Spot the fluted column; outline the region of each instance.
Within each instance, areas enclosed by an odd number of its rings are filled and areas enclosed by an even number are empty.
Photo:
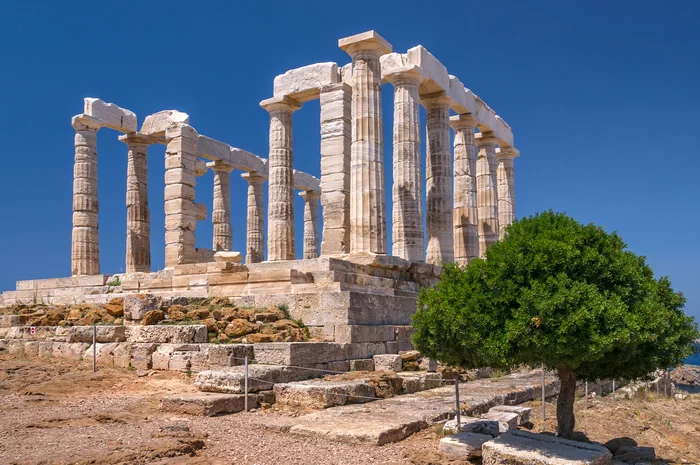
[[[268,261],[295,260],[293,177],[292,113],[301,108],[301,104],[290,98],[271,98],[260,103],[270,114],[269,148],[268,169],[269,173],[268,188]]]
[[[352,57],[352,101],[351,106],[352,132],[350,177],[351,181],[350,196],[350,253],[367,253],[386,254],[386,222],[384,188],[385,190],[384,172],[380,56],[391,51],[391,45],[373,31],[360,34],[339,40],[339,46]]]
[[[79,115],[72,118],[72,124],[76,132],[74,141],[75,145],[74,179],[73,184],[73,218],[71,264],[72,275],[95,275],[100,274],[100,265],[98,231],[98,210],[97,157],[97,145],[96,134],[101,126],[95,119],[85,115]]]
[[[309,259],[318,258],[319,241],[318,240],[318,208],[320,193],[313,191],[303,191],[298,194],[304,199],[304,231],[303,254],[303,259]]]
[[[497,164],[497,179],[498,201],[499,225],[499,239],[502,240],[505,236],[505,228],[513,222],[516,214],[515,207],[514,166],[514,160],[519,154],[517,150],[512,148],[502,148],[496,152]]]
[[[232,246],[231,203],[231,190],[230,186],[231,178],[231,173],[235,167],[219,161],[206,163],[207,165],[214,173],[214,182],[213,205],[212,217],[213,229],[213,251],[232,251]]]
[[[263,185],[265,178],[254,172],[247,172],[240,176],[248,182],[247,205],[246,255],[246,263],[256,263],[264,261],[264,246],[265,242],[264,231],[264,215],[263,192]]]
[[[147,156],[148,146],[155,142],[150,137],[136,133],[130,133],[119,137],[119,140],[126,143],[128,148],[126,204],[127,210],[126,272],[149,272],[151,268],[150,233],[150,212],[148,200],[148,169]]]
[[[478,257],[479,253],[478,216],[476,184],[476,155],[475,134],[476,120],[470,113],[450,117],[450,123],[454,131],[454,208],[453,217],[455,262],[463,265]]]
[[[415,66],[388,76],[394,87],[393,165],[392,208],[392,255],[412,261],[423,262],[425,258],[423,226],[420,123],[419,114],[420,101],[418,87],[423,77]]]
[[[491,244],[497,241],[499,237],[497,175],[496,148],[498,141],[491,133],[481,133],[476,135],[475,140],[478,148],[477,159],[477,198],[479,225],[479,253],[481,257],[485,256],[486,251]]]
[[[441,92],[439,95],[424,97],[421,102],[427,110],[426,117],[426,151],[426,227],[427,237],[426,262],[437,265],[454,261],[453,216],[452,159],[450,141],[450,129],[449,120],[450,100]]]

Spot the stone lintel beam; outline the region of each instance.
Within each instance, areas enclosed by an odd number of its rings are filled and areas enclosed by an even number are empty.
[[[175,110],[164,110],[148,116],[145,118],[141,128],[140,133],[158,138],[160,143],[168,143],[165,139],[165,134],[170,126],[181,124],[189,125],[189,116],[185,113]]]
[[[340,76],[337,63],[328,62],[326,63],[317,63],[290,70],[274,78],[274,97],[281,97],[287,96],[296,100],[301,103],[319,98],[321,89],[326,86],[336,84],[340,82]]]
[[[470,128],[473,130],[476,128],[478,123],[475,117],[471,114],[467,113],[468,114],[461,114],[450,117],[450,124],[453,129]]]
[[[101,99],[88,97],[84,99],[84,114],[92,117],[100,121],[103,126],[122,132],[127,133],[137,132],[137,118],[135,114],[129,110],[120,107],[115,104],[102,101]]]
[[[96,131],[100,129],[104,126],[103,122],[98,119],[88,115],[84,114],[79,114],[72,117],[71,123],[73,127],[76,131],[81,130],[91,130]]]

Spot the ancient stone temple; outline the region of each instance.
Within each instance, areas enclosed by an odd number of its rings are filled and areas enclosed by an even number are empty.
[[[419,287],[434,284],[439,278],[441,264],[454,261],[463,264],[483,255],[490,244],[502,238],[515,216],[514,159],[519,156],[510,126],[422,46],[416,46],[403,53],[392,51],[392,45],[373,30],[338,40],[338,45],[349,57],[348,64],[317,63],[287,71],[274,79],[271,95],[259,104],[269,115],[269,152],[263,157],[204,135],[185,113],[169,109],[146,116],[140,123],[132,111],[96,98],[85,98],[83,112],[72,118],[75,136],[71,278],[18,281],[16,290],[2,293],[1,305],[35,301],[51,303],[103,302],[120,295],[147,293],[170,297],[224,297],[239,305],[286,305],[292,317],[301,319],[311,330],[337,342],[397,342],[395,329],[410,324]],[[108,130],[117,131],[126,145],[127,177],[126,272],[116,277],[100,273],[97,137],[109,136]],[[320,99],[320,179],[295,169],[293,114],[308,101]],[[165,145],[165,224],[151,225],[147,165],[150,145]],[[231,201],[247,202],[247,219],[234,227],[247,229],[246,244],[232,244]],[[214,176],[213,212],[194,201],[198,177]],[[165,269],[152,269],[150,243],[152,231],[165,231]],[[213,225],[212,249],[195,248],[198,222],[211,220]],[[394,93],[394,114],[382,115],[382,85],[390,82]],[[295,256],[295,214],[303,217],[303,257]],[[240,175],[249,183],[246,192],[231,192],[231,175]],[[304,211],[294,211],[295,191],[304,199]],[[388,226],[386,199],[391,194],[392,223]],[[384,126],[393,128],[393,141],[383,140]],[[426,128],[420,128],[420,106],[426,109]],[[385,186],[385,169],[392,170],[392,186]],[[384,168],[385,154],[393,153],[393,166]],[[424,186],[420,164],[427,166]],[[267,204],[263,204],[263,189],[267,189]],[[424,136],[426,154],[420,153]],[[392,231],[389,245],[387,227]]]

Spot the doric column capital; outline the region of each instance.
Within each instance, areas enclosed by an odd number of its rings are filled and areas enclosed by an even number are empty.
[[[338,46],[352,57],[362,52],[366,52],[375,53],[379,56],[392,52],[392,47],[390,43],[373,30],[365,32],[339,39]]]
[[[519,151],[513,147],[501,147],[496,150],[496,157],[499,159],[513,159],[520,156]]]
[[[118,140],[125,143],[130,147],[139,145],[148,146],[157,143],[157,139],[147,135],[139,133],[129,133],[118,136]]]
[[[494,135],[491,131],[487,132],[482,132],[475,135],[475,142],[477,147],[488,146],[494,146],[498,145],[499,141]]]
[[[320,199],[321,193],[316,191],[301,191],[300,193],[299,191],[299,196],[303,198],[306,202],[309,202]]]
[[[472,132],[477,125],[477,121],[471,113],[467,113],[450,117],[450,125],[454,130],[466,128],[471,128]]]
[[[274,97],[264,100],[260,102],[260,106],[266,110],[271,113],[275,111],[280,111],[290,113],[290,114],[299,109],[303,106],[300,102],[294,99],[287,96],[282,96],[280,97]]]
[[[443,106],[450,107],[453,101],[447,96],[445,92],[441,91],[442,92],[438,92],[421,96],[420,102],[427,110]]]
[[[73,117],[71,121],[73,128],[77,131],[82,131],[89,130],[98,131],[102,126],[101,122],[95,118],[84,114],[80,114]]]
[[[221,160],[217,160],[210,162],[206,163],[206,167],[210,169],[215,172],[226,173],[230,173],[236,168],[229,164],[228,164]]]
[[[241,177],[246,180],[249,184],[253,184],[262,183],[266,181],[267,179],[268,178],[262,175],[257,172],[245,172],[241,174]]]
[[[425,78],[420,68],[415,65],[410,65],[391,72],[385,76],[393,86],[398,86],[404,84],[408,84],[419,85]]]

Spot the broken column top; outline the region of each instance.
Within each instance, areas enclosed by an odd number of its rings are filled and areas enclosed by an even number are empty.
[[[185,113],[175,110],[164,110],[145,117],[140,133],[153,136],[163,135],[170,126],[178,123],[189,124],[189,115]]]
[[[355,51],[366,49],[373,49],[378,48],[381,55],[391,53],[392,49],[391,44],[382,37],[374,30],[370,30],[362,33],[340,39],[339,39],[338,44],[339,48],[350,54]]]
[[[137,119],[135,114],[129,110],[120,107],[112,103],[107,103],[97,98],[88,97],[84,99],[84,114],[100,121],[102,126],[126,133],[137,131]]]
[[[320,88],[340,82],[340,76],[337,64],[332,62],[326,63],[317,63],[290,70],[283,74],[277,76],[274,80],[273,93],[275,97],[289,96],[299,102],[304,102],[318,98],[320,94]]]

